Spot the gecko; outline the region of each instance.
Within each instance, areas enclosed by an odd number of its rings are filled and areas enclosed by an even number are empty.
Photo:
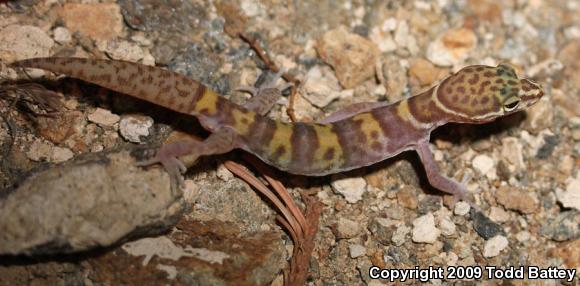
[[[257,89],[244,88],[254,95],[243,105],[235,104],[203,84],[178,73],[159,68],[130,62],[95,59],[50,57],[28,59],[15,62],[11,66],[22,68],[37,68],[59,73],[91,83],[165,107],[173,111],[194,116],[210,134],[204,141],[182,140],[164,145],[149,159],[142,161],[140,165],[162,164],[173,180],[179,180],[187,168],[178,158],[186,155],[195,158],[202,156],[227,153],[235,149],[241,149],[254,155],[267,164],[289,173],[308,176],[323,176],[365,167],[395,156],[405,151],[416,151],[425,170],[429,184],[439,190],[453,195],[455,202],[466,197],[465,180],[459,182],[442,174],[439,169],[429,145],[430,135],[433,130],[448,123],[482,124],[527,108],[537,102],[544,94],[541,86],[532,80],[518,77],[513,67],[507,64],[495,66],[474,65],[465,67],[445,78],[441,82],[414,96],[393,103],[377,102],[357,103],[340,110],[317,122],[285,122],[268,118],[267,113],[276,103],[275,96],[281,96],[273,83]]]

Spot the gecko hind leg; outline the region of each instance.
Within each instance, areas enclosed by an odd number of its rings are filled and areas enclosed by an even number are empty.
[[[182,174],[186,172],[187,168],[180,158],[187,156],[190,162],[194,162],[201,156],[227,153],[236,147],[236,133],[232,130],[228,128],[223,128],[209,135],[209,137],[202,141],[189,139],[185,140],[180,140],[164,145],[157,150],[152,158],[137,162],[136,166],[148,166],[153,164],[160,163],[168,173],[170,177],[171,187],[172,192],[176,193],[179,187],[183,186],[183,179]]]
[[[453,205],[460,200],[467,202],[470,206],[476,210],[480,208],[467,196],[468,192],[465,187],[465,183],[471,179],[471,175],[464,175],[461,183],[460,183],[453,179],[441,174],[430,149],[428,141],[424,141],[418,143],[415,147],[415,149],[418,154],[423,165],[430,185],[442,191],[453,195]]]
[[[244,105],[244,107],[257,113],[261,115],[266,115],[273,107],[278,101],[281,97],[281,92],[293,85],[289,83],[286,83],[278,87],[277,84],[278,80],[282,78],[282,76],[285,71],[281,68],[280,71],[276,73],[272,79],[264,84],[257,88],[256,87],[242,86],[236,89],[238,91],[246,92],[251,94],[252,96]]]

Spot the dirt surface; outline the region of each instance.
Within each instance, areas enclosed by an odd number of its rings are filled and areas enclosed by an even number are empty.
[[[369,278],[369,267],[403,270],[437,268],[448,270],[444,276],[427,278],[430,285],[498,284],[501,280],[489,278],[491,265],[499,269],[526,270],[524,279],[509,280],[513,285],[572,285],[579,283],[579,273],[571,283],[566,275],[529,280],[534,269],[580,270],[580,1],[509,0],[421,1],[157,1],[0,1],[0,153],[0,212],[10,201],[10,229],[32,229],[40,220],[13,219],[46,213],[49,208],[80,208],[79,212],[53,211],[66,218],[66,224],[52,221],[48,242],[29,241],[26,236],[0,237],[28,245],[22,252],[13,247],[0,258],[0,285],[30,284],[117,285],[282,285],[283,272],[292,253],[292,240],[274,220],[276,211],[239,178],[233,176],[222,164],[226,159],[243,163],[239,152],[203,158],[186,175],[180,222],[175,224],[176,208],[171,211],[171,220],[106,232],[99,231],[100,242],[91,241],[90,230],[82,229],[83,241],[56,236],[78,216],[81,225],[110,210],[109,223],[127,220],[130,212],[116,211],[123,204],[144,203],[146,197],[134,200],[127,194],[108,210],[107,204],[92,204],[86,196],[78,206],[68,197],[42,204],[38,199],[52,191],[59,181],[51,180],[45,189],[37,181],[33,195],[21,190],[35,174],[54,168],[56,174],[74,165],[89,152],[104,158],[90,166],[103,171],[113,151],[156,146],[178,130],[199,137],[207,136],[195,119],[82,82],[38,71],[29,72],[28,77],[6,66],[12,61],[39,56],[71,56],[132,61],[176,71],[204,83],[234,102],[242,103],[249,97],[235,88],[261,82],[266,65],[237,33],[254,36],[276,64],[301,81],[294,109],[299,121],[314,121],[355,102],[382,101],[393,102],[419,93],[465,65],[510,63],[520,75],[532,78],[543,86],[546,94],[532,109],[482,125],[447,125],[432,133],[431,146],[442,173],[459,180],[465,175],[472,176],[466,185],[482,212],[478,214],[463,202],[450,207],[450,199],[429,186],[418,157],[411,152],[353,172],[319,178],[296,177],[281,173],[279,178],[298,202],[302,192],[314,193],[324,205],[306,284],[311,285],[388,285],[390,280]],[[289,122],[285,96],[268,116]],[[29,93],[13,93],[21,82],[37,82],[51,92],[29,88]],[[143,178],[129,164],[122,180]],[[475,275],[474,279],[451,279],[451,273]],[[29,196],[39,203],[16,209]],[[67,177],[92,176],[82,168]],[[410,279],[404,284],[420,284],[419,279]],[[82,212],[90,206],[98,211]],[[158,187],[169,186],[166,179]],[[143,237],[161,232],[162,236]]]

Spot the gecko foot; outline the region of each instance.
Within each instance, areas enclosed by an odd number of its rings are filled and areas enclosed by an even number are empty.
[[[453,198],[452,207],[451,205],[452,209],[456,203],[461,200],[469,204],[471,208],[475,209],[476,211],[480,211],[480,209],[474,201],[468,196],[468,192],[466,188],[467,182],[468,182],[472,179],[472,175],[468,173],[464,173],[463,178],[462,176],[461,182],[457,182],[454,180],[452,180],[456,183],[457,187],[453,193]]]
[[[182,187],[184,183],[183,174],[187,171],[186,167],[178,157],[188,153],[190,153],[186,151],[190,149],[186,141],[178,141],[163,146],[154,152],[156,153],[152,158],[137,162],[136,166],[148,166],[153,164],[160,163],[169,175],[171,188],[173,194],[177,194],[178,189]]]

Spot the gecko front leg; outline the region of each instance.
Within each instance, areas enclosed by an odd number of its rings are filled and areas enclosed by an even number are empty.
[[[280,69],[280,71],[274,75],[274,76],[271,80],[257,88],[253,87],[245,86],[241,86],[235,90],[240,91],[246,92],[251,94],[252,96],[244,105],[244,107],[257,113],[261,115],[266,115],[273,107],[275,103],[279,100],[281,96],[281,92],[290,87],[293,84],[287,83],[278,88],[276,85],[277,81],[283,77],[281,76],[285,73],[284,69]]]
[[[429,145],[429,141],[425,140],[419,142],[414,148],[418,154],[423,165],[430,185],[442,191],[453,195],[454,200],[453,201],[454,204],[460,200],[463,200],[468,203],[473,207],[476,208],[475,204],[467,197],[467,191],[464,186],[467,180],[469,180],[469,176],[465,176],[461,183],[458,182],[446,176],[441,174]]]
[[[180,140],[164,145],[156,151],[155,155],[151,158],[137,163],[138,166],[146,166],[158,163],[162,164],[165,170],[169,173],[172,191],[176,192],[178,188],[183,185],[183,179],[182,175],[188,169],[179,158],[187,155],[192,162],[196,160],[201,156],[226,153],[237,147],[236,142],[236,135],[235,131],[229,128],[222,128],[211,134],[204,141],[190,140]]]

